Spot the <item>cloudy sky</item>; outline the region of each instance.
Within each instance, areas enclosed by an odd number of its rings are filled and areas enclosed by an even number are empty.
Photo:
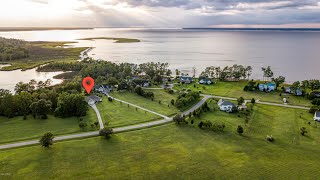
[[[315,27],[320,28],[320,0],[218,0],[7,0],[0,3],[0,26],[5,27],[43,26],[94,27]]]

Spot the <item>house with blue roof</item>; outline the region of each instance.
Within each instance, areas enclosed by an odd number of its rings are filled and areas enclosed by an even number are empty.
[[[275,90],[276,88],[276,84],[274,83],[269,82],[266,84],[259,84],[259,87],[258,87],[260,91],[270,92]]]

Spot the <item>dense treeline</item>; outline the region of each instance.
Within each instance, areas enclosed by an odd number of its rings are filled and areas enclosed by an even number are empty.
[[[7,61],[29,57],[29,52],[26,46],[27,44],[27,42],[22,40],[14,39],[9,39],[0,37],[0,61]]]
[[[86,102],[84,100],[84,96],[82,92],[81,86],[80,79],[76,79],[73,81],[64,83],[58,86],[50,87],[50,81],[42,82],[37,82],[33,80],[28,83],[24,83],[20,82],[15,87],[15,94],[11,94],[11,92],[7,90],[0,89],[0,116],[5,116],[11,118],[17,116],[22,116],[26,119],[27,115],[32,114],[34,118],[46,119],[48,114],[53,114],[60,117],[66,117],[77,116],[75,117],[85,116],[88,109]]]
[[[252,68],[251,66],[247,66],[239,65],[236,64],[232,66],[221,67],[217,67],[211,66],[206,68],[205,71],[202,72],[200,76],[203,77],[207,77],[217,79],[224,81],[228,80],[229,81],[235,81],[248,78],[249,79],[252,73]]]

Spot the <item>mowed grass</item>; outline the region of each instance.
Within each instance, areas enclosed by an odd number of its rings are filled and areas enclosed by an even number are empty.
[[[218,96],[223,96],[236,98],[243,97],[246,99],[250,99],[254,98],[258,100],[277,103],[283,103],[283,97],[286,97],[289,103],[287,104],[298,105],[307,106],[311,106],[311,101],[303,97],[300,97],[292,95],[288,95],[280,96],[280,87],[278,92],[272,92],[268,93],[257,91],[253,92],[249,92],[243,91],[244,87],[248,84],[248,81],[229,82],[225,82],[217,81],[216,84],[212,85],[203,85],[194,83],[190,84],[177,85],[176,84],[174,88],[178,90],[189,89],[196,91],[200,91],[205,94],[210,94]],[[196,85],[196,87],[193,86]]]
[[[139,106],[156,112],[167,116],[173,115],[179,112],[179,110],[175,106],[170,103],[171,99],[175,99],[176,101],[177,95],[173,94],[173,95],[168,93],[163,90],[144,90],[146,91],[150,91],[154,92],[155,97],[153,102],[151,99],[145,98],[134,93],[128,92],[127,91],[123,92],[116,92],[110,93],[111,96],[118,99],[134,104]],[[158,102],[161,101],[161,103]]]
[[[49,132],[53,133],[55,136],[58,135],[74,133],[85,131],[90,131],[92,127],[81,130],[78,125],[79,123],[79,119],[74,117],[72,118],[58,118],[51,115],[48,116],[48,119],[43,120],[41,119],[34,119],[30,114],[25,121],[22,116],[9,119],[5,117],[0,116],[0,143],[6,143],[31,139],[36,139],[41,137],[44,133]],[[94,111],[90,108],[85,117],[82,117],[83,121],[87,122],[89,127],[91,123],[97,121],[96,115]]]
[[[234,114],[230,114],[218,111],[210,112],[202,115],[201,119],[211,120],[213,122],[224,122],[226,126],[225,132],[217,133],[210,130],[201,130],[195,125],[179,125],[171,124],[148,129],[114,135],[109,141],[100,137],[55,143],[52,148],[47,149],[37,146],[1,151],[0,156],[0,171],[7,174],[5,178],[26,179],[30,177],[37,179],[49,178],[54,179],[84,179],[88,178],[95,179],[318,179],[319,175],[318,164],[320,159],[319,152],[319,142],[320,129],[306,123],[312,119],[312,115],[302,110],[280,108],[269,106],[257,105],[254,109],[253,117],[245,127],[243,119]],[[304,137],[299,134],[299,126],[307,126],[308,136]],[[245,131],[243,136],[236,134],[236,127],[241,124]],[[266,141],[265,136],[269,134],[276,138],[273,143]]]
[[[108,122],[110,127],[116,127],[130,125],[154,120],[161,119],[161,117],[156,115],[149,112],[145,112],[144,110],[131,106],[126,105],[128,104],[118,102],[118,101],[109,102],[107,98],[103,96],[103,100],[102,102],[97,104],[97,106],[104,122]]]

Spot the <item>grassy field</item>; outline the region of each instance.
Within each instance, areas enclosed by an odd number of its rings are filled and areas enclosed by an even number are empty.
[[[110,94],[111,96],[131,103],[142,107],[156,112],[167,116],[172,115],[179,112],[179,109],[178,109],[174,106],[170,104],[171,99],[176,99],[177,95],[168,93],[163,90],[145,90],[154,92],[155,97],[153,101],[133,93],[127,92],[114,92]],[[161,102],[161,104],[159,104],[159,99]]]
[[[247,85],[248,81],[230,82],[219,82],[219,80],[216,84],[212,85],[202,85],[193,83],[193,84],[176,85],[174,88],[178,90],[187,89],[195,90],[200,91],[205,94],[210,94],[220,96],[224,96],[238,98],[242,96],[246,99],[250,99],[253,98],[258,99],[262,101],[265,101],[279,103],[283,103],[283,97],[285,96],[280,97],[280,92],[275,92],[267,93],[258,91],[256,92],[249,92],[243,91],[243,88]],[[310,100],[307,99],[303,97],[299,97],[291,95],[286,95],[289,104],[296,105],[311,106]],[[196,85],[196,87],[193,86]]]
[[[25,120],[23,120],[23,117],[17,117],[10,119],[4,117],[0,117],[0,143],[4,143],[16,141],[20,141],[29,139],[33,139],[41,137],[44,133],[49,132],[53,133],[55,135],[59,135],[80,132],[82,132],[78,125],[80,121],[76,118],[59,118],[49,115],[48,119],[44,120],[38,119],[34,119],[31,115]],[[90,108],[87,115],[82,119],[88,123],[88,127],[83,131],[88,131],[93,130],[89,125],[97,120],[96,115],[94,111]]]
[[[11,64],[11,66],[1,68],[2,71],[8,71],[13,70],[20,69],[24,70],[34,68],[40,65],[46,64],[52,62],[60,61],[67,62],[73,62],[79,59],[80,52],[88,48],[83,47],[79,48],[65,48],[61,47],[66,45],[64,44],[73,43],[71,42],[48,42],[36,41],[34,42],[29,42],[28,49],[29,49],[30,57],[18,60],[14,60],[5,62],[1,62],[4,63]]]
[[[56,179],[84,178],[103,179],[318,179],[320,174],[318,170],[320,137],[320,129],[306,123],[313,118],[306,111],[257,105],[252,118],[245,127],[243,119],[237,117],[237,115],[216,111],[201,115],[201,118],[215,122],[224,122],[226,126],[225,132],[217,133],[210,130],[201,130],[195,126],[189,125],[179,125],[171,124],[159,127],[114,135],[109,141],[100,137],[56,143],[52,148],[47,149],[37,146],[8,150],[0,152],[0,173],[4,174],[2,178],[26,179],[31,176],[35,179],[51,178]],[[243,124],[245,132],[243,136],[236,134],[236,128],[238,124]],[[304,137],[299,134],[300,126],[307,126],[308,136]],[[275,141],[271,143],[265,140],[265,135],[273,135]]]
[[[113,40],[115,44],[116,43],[133,43],[142,42],[138,39],[126,38],[122,38],[106,37],[94,37],[92,38],[87,38],[77,39],[80,40]]]
[[[131,106],[128,107],[127,104],[121,103],[117,101],[110,102],[106,99],[108,98],[103,97],[103,102],[98,104],[97,105],[101,115],[104,122],[108,122],[110,127],[115,127],[129,125],[145,122],[155,120],[160,118],[161,119],[162,118],[158,116],[149,112],[146,112],[140,109],[136,109],[135,107]]]

